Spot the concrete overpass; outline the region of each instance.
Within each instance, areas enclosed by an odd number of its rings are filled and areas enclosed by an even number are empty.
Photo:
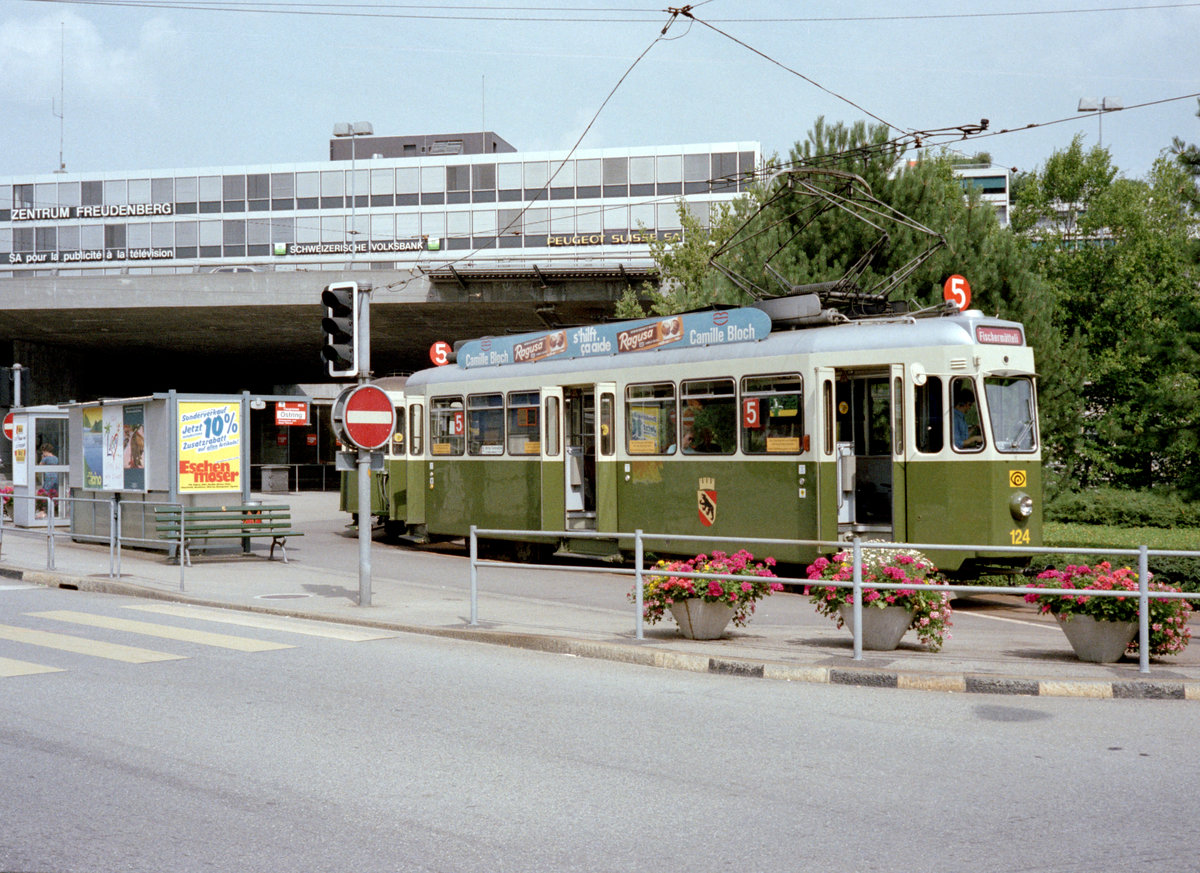
[[[646,267],[460,267],[421,272],[379,270],[224,272],[166,275],[43,276],[0,279],[0,340],[12,354],[3,363],[18,362],[32,371],[31,397],[22,398],[27,404],[141,395],[158,391],[283,393],[287,386],[330,381],[318,356],[322,344],[320,290],[330,282],[355,280],[372,284],[372,363],[377,376],[429,367],[428,349],[432,343],[602,321],[611,315],[614,303],[630,287],[638,288],[648,276]]]

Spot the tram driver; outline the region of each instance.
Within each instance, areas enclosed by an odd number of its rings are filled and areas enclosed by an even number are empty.
[[[982,444],[982,438],[978,424],[971,424],[967,417],[975,403],[974,393],[968,386],[960,382],[955,385],[953,405],[953,441],[955,448],[962,449],[979,448]]]

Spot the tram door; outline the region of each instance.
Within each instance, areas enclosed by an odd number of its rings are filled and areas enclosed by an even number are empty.
[[[595,530],[597,526],[596,499],[596,398],[594,386],[564,386],[564,437],[566,468],[564,485],[565,489],[566,530]]]
[[[860,536],[890,539],[895,531],[893,509],[897,486],[903,489],[903,476],[895,477],[895,453],[902,445],[898,438],[903,431],[899,414],[901,402],[889,368],[867,370],[836,369],[834,411],[838,501],[838,529],[841,536]]]

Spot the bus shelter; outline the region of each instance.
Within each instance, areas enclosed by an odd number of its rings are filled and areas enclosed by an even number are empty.
[[[251,493],[249,419],[250,395],[181,394],[174,391],[134,398],[109,399],[69,405],[70,467],[71,494],[80,498],[72,514],[72,534],[76,539],[108,538],[113,524],[110,509],[112,497],[121,503],[121,538],[170,548],[157,539],[153,505],[176,504],[184,507],[249,503]]]
[[[11,430],[12,460],[12,493],[15,499],[3,501],[5,514],[21,527],[47,526],[52,504],[56,523],[70,515],[69,503],[57,500],[62,495],[68,494],[72,480],[67,460],[69,448],[68,411],[63,407],[47,405],[14,409],[6,422],[6,431]]]

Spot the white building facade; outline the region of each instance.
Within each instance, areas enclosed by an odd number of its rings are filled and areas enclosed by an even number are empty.
[[[391,148],[398,138],[361,138],[348,158],[319,162],[101,173],[66,173],[0,178],[0,277],[164,274],[221,271],[385,269],[437,268],[450,263],[476,267],[575,265],[601,267],[649,261],[644,232],[663,238],[679,231],[678,200],[705,222],[713,203],[729,201],[745,190],[762,157],[758,142],[739,142],[547,152],[518,152],[494,135],[474,134],[496,151],[462,152],[462,140],[419,137],[420,149]],[[331,142],[331,155],[345,153]],[[381,156],[380,147],[397,156]]]

